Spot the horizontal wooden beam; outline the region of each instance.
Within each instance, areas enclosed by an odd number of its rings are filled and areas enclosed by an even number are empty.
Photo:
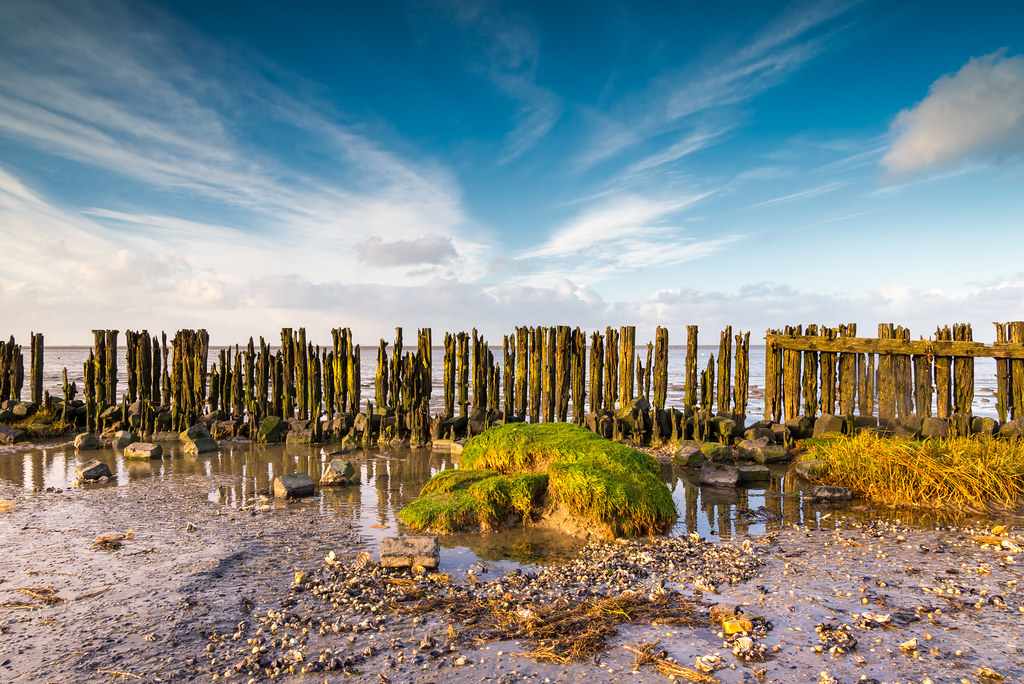
[[[1024,344],[998,343],[987,345],[979,342],[953,341],[911,340],[843,337],[831,340],[820,337],[804,336],[766,335],[766,343],[781,349],[800,351],[883,354],[950,356],[998,358],[1003,359],[1024,359]]]

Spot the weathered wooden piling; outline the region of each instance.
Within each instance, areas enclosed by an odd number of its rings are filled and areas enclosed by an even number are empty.
[[[34,333],[30,333],[31,346],[30,369],[30,400],[40,406],[43,400],[43,378],[44,352],[43,335]]]
[[[446,331],[444,339],[443,374],[443,410],[446,416],[454,417],[457,360],[457,341],[455,336]]]
[[[740,422],[745,421],[749,389],[749,340],[750,332],[740,333],[735,336],[736,347],[735,364],[734,399],[733,413]]]
[[[913,380],[911,358],[909,354],[895,354],[894,359],[894,369],[896,380],[897,415],[902,419],[910,416],[914,413],[913,400]],[[896,326],[894,333],[894,339],[910,342],[910,330],[901,326]]]
[[[852,415],[855,411],[858,382],[857,369],[858,354],[843,352],[839,354],[838,371],[840,413],[847,416]],[[843,324],[839,326],[839,338],[856,338],[856,324]]]
[[[530,342],[530,381],[529,412],[530,422],[540,422],[543,379],[543,357],[544,335],[539,327],[531,327],[529,336]]]
[[[953,362],[954,392],[954,413],[970,415],[974,396],[974,358],[969,356],[955,356]],[[971,324],[954,324],[953,329],[953,337],[955,341],[968,342],[973,340]]]
[[[713,411],[714,405],[715,375],[715,361],[713,353],[709,358],[706,369],[701,373],[700,388],[700,408],[702,413],[709,414]]]
[[[530,335],[528,327],[523,326],[516,328],[516,390],[515,415],[520,418],[526,418],[529,402],[530,372]]]
[[[573,422],[578,425],[584,425],[586,416],[585,398],[586,394],[586,333],[577,327],[573,331],[571,335],[572,347],[571,353],[572,359],[572,372],[571,382]]]
[[[819,404],[819,413],[824,414],[835,414],[837,391],[836,377],[837,373],[837,360],[835,352],[823,351],[820,355],[820,368],[821,390]],[[820,336],[829,341],[836,339],[838,335],[838,329],[822,326],[820,330]]]
[[[557,358],[557,327],[545,328],[544,381],[544,391],[542,399],[542,405],[543,419],[547,422],[554,422],[556,413],[556,397],[557,387],[556,382]]]
[[[698,374],[697,367],[698,345],[698,326],[694,325],[686,325],[687,337],[686,367],[685,386],[685,402],[686,406],[693,408],[698,405],[698,389],[697,380]]]
[[[464,332],[460,332],[457,337],[458,347],[458,391],[459,417],[467,417],[469,412],[469,379],[470,371],[469,336]]]
[[[653,377],[653,404],[656,409],[661,410],[666,409],[668,382],[668,356],[669,338],[668,329],[658,326],[656,330],[655,343]]]
[[[786,421],[795,418],[799,415],[801,389],[800,383],[801,361],[801,351],[785,348],[783,354],[782,374],[783,382],[783,395],[784,417]],[[785,326],[783,334],[788,337],[802,336],[802,326]]]
[[[84,364],[83,370],[85,389],[86,413],[86,432],[92,432],[97,431],[98,427],[96,373],[96,362],[94,350],[90,350],[88,359]]]
[[[117,391],[117,384],[118,380],[117,371],[117,364],[118,330],[106,330],[106,356],[105,360],[106,388],[107,392],[106,399],[107,404],[114,405],[118,403],[120,397]]]
[[[595,412],[603,408],[604,392],[604,337],[596,331],[591,334],[591,341],[589,353],[590,401],[590,411]]]
[[[732,350],[732,326],[728,326],[720,333],[720,341],[718,361],[718,383],[717,387],[718,405],[718,412],[725,413],[730,411],[731,397],[730,385]]]
[[[1009,371],[1010,375],[1008,404],[1011,410],[1010,415],[1015,419],[1024,417],[1024,358],[1012,358],[1009,363]],[[1024,345],[1024,322],[1020,321],[1006,323],[1008,329],[1006,337],[1008,342],[1015,345]]]
[[[558,326],[554,329],[556,333],[555,356],[554,360],[555,370],[554,402],[553,418],[559,422],[566,422],[568,415],[568,411],[570,396],[572,348],[570,341],[570,329],[566,326]]]
[[[616,407],[616,403],[619,393],[619,376],[620,346],[619,331],[608,326],[605,335],[607,342],[605,360],[604,405],[604,409],[613,411]]]
[[[896,367],[893,353],[886,352],[879,355],[878,370],[878,418],[883,421],[891,421],[895,419],[896,413]],[[879,324],[878,331],[878,340],[890,340],[895,339],[895,326],[891,323]]]
[[[782,418],[782,376],[781,372],[782,364],[782,351],[771,336],[782,334],[778,329],[771,329],[767,331],[766,342],[764,404],[764,417],[765,421],[780,422]]]
[[[107,392],[106,381],[107,383],[106,362],[107,355],[106,348],[106,330],[93,330],[94,340],[93,352],[96,371],[96,400],[98,406],[105,406],[107,398]]]
[[[803,373],[802,387],[804,414],[809,417],[816,416],[818,405],[818,357],[817,352],[809,351],[803,353],[802,359]],[[809,324],[805,330],[805,335],[811,337],[817,337],[819,333],[817,324]]]
[[[619,407],[626,407],[634,397],[635,349],[635,336],[636,330],[635,326],[621,326],[620,331],[619,396]]]
[[[503,355],[504,381],[504,411],[506,416],[510,416],[516,414],[516,386],[515,382],[516,378],[515,372],[516,368],[516,338],[514,333],[512,336],[506,335],[503,336]]]
[[[377,407],[388,407],[389,379],[389,363],[387,351],[388,343],[382,338],[380,338],[377,355],[377,359],[375,379],[375,403]]]

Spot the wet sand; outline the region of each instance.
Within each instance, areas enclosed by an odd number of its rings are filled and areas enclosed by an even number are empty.
[[[389,513],[408,492],[376,494],[377,508],[345,517],[338,492],[309,502],[274,506],[255,514],[238,506],[247,481],[238,475],[174,466],[165,456],[163,475],[134,478],[127,484],[38,493],[9,476],[0,480],[0,498],[14,502],[0,517],[0,680],[15,682],[213,681],[213,675],[233,681],[267,681],[267,677],[229,670],[272,610],[324,610],[308,594],[291,589],[295,571],[315,572],[330,549],[345,563],[365,549],[376,558],[378,539],[367,534],[367,515],[378,517],[395,532]],[[970,539],[983,529],[935,529],[872,521],[863,512],[843,523],[841,510],[817,511],[800,526],[786,525],[748,536],[726,521],[732,538],[722,543],[738,546],[747,540],[762,565],[758,577],[735,585],[719,584],[716,591],[695,591],[693,583],[678,588],[703,604],[743,604],[743,610],[774,625],[761,642],[770,649],[767,661],[750,663],[735,658],[713,627],[625,625],[594,662],[559,665],[514,656],[525,647],[512,641],[478,644],[455,641],[439,658],[419,653],[415,644],[430,634],[443,641],[449,622],[442,614],[416,618],[388,616],[384,629],[350,634],[304,635],[312,652],[328,646],[340,654],[361,655],[371,644],[373,654],[343,671],[278,677],[287,682],[359,681],[432,682],[595,681],[652,682],[666,679],[647,665],[634,673],[633,655],[623,647],[639,641],[659,641],[659,648],[691,668],[696,657],[719,653],[725,665],[713,675],[722,682],[818,681],[823,671],[840,681],[931,682],[985,682],[977,668],[987,666],[1012,681],[1023,681],[1021,628],[1024,624],[1024,594],[1017,550],[981,546]],[[829,621],[848,626],[859,644],[847,654],[830,653],[813,628]],[[442,570],[464,583],[466,565],[478,557],[464,550],[444,559]],[[92,547],[97,536],[131,531],[117,552]],[[891,616],[887,625],[859,626],[864,611]],[[237,498],[221,504],[209,494],[222,484]],[[479,578],[485,582],[515,566],[507,561]],[[47,603],[41,588],[53,588],[60,602]],[[919,643],[913,652],[898,648],[913,637]],[[1011,531],[1012,544],[1021,545],[1019,529]],[[35,597],[17,590],[35,588]],[[707,520],[722,522],[707,510]],[[384,461],[398,469],[402,461]]]

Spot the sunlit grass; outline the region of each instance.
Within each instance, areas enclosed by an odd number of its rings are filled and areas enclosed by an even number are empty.
[[[845,486],[877,503],[897,506],[920,507],[978,513],[1018,509],[1024,502],[1024,450],[1018,441],[959,437],[942,440],[917,441],[904,438],[882,437],[866,432],[853,437],[827,440],[811,445],[806,457],[823,459],[830,465],[827,475],[820,479],[825,484]]]
[[[68,435],[74,432],[76,426],[72,420],[66,420],[62,418],[60,412],[47,409],[42,409],[25,419],[12,423],[11,427],[24,431],[27,439],[49,439]]]

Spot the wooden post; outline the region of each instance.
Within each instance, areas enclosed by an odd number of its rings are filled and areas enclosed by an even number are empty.
[[[876,364],[875,359],[875,355],[868,353],[860,356],[859,367],[860,384],[858,388],[859,406],[860,415],[865,416],[874,416],[875,407],[875,379],[876,375],[875,370]]]
[[[974,393],[974,357],[966,357],[956,356],[953,361],[954,385],[954,412],[971,416]],[[972,341],[973,337],[970,324],[954,324],[953,329],[954,340],[961,341]],[[1013,373],[1011,368],[1011,382]]]
[[[647,362],[644,371],[644,380],[643,395],[649,404],[651,400],[651,391],[653,364],[653,357],[654,345],[649,341],[647,344]]]
[[[881,421],[892,421],[896,415],[896,371],[894,359],[894,355],[890,353],[879,354],[878,416]],[[888,340],[895,338],[895,329],[892,323],[878,325],[878,338]]]
[[[464,332],[460,332],[457,337],[458,343],[458,400],[460,409],[459,412],[460,417],[468,416],[469,404],[469,364],[470,360],[468,335]]]
[[[604,392],[604,337],[596,331],[591,334],[590,355],[590,412],[595,412],[603,408]]]
[[[694,408],[698,405],[697,384],[697,366],[698,344],[698,326],[694,325],[686,325],[687,335],[686,371],[685,388],[685,405]]]
[[[1021,417],[1021,410],[1024,406],[1024,359],[1014,358],[1009,363],[1009,369],[1010,381],[1008,385],[1009,389],[1009,400],[1008,404],[1011,408],[1011,414],[1014,419]],[[1008,330],[1007,338],[1010,343],[1017,344],[1024,344],[1024,322],[1015,321],[1007,324]]]
[[[106,330],[93,330],[94,338],[94,360],[96,371],[96,398],[98,407],[102,407],[106,405],[107,393],[106,384],[107,380],[106,365]]]
[[[914,413],[913,401],[913,391],[914,387],[912,371],[911,358],[909,354],[897,354],[894,360],[896,379],[897,410],[900,418],[906,418]],[[910,330],[899,325],[895,330],[895,339],[910,341]]]
[[[737,421],[741,423],[745,423],[749,386],[749,331],[735,335],[736,347],[735,380],[734,385],[734,408],[733,412]]]
[[[667,401],[668,375],[668,354],[669,340],[668,329],[658,326],[656,330],[655,343],[654,376],[653,385],[654,389],[653,394],[654,399],[653,404],[656,409],[665,410]]]
[[[634,397],[634,379],[635,369],[634,364],[635,354],[635,326],[620,326],[620,354],[619,407],[626,407]]]
[[[516,380],[516,407],[515,414],[523,420],[527,416],[529,395],[530,379],[530,332],[528,326],[521,326],[517,328],[516,339],[517,357]]]
[[[781,377],[781,352],[774,340],[768,339],[768,336],[780,334],[779,330],[769,329],[766,334],[765,360],[764,421],[780,422],[782,413],[781,390],[782,386]]]
[[[567,422],[571,385],[571,365],[573,348],[570,337],[571,330],[566,326],[558,326],[556,330],[555,377],[555,420],[562,422]]]
[[[571,338],[573,343],[571,351],[572,363],[572,373],[571,384],[573,411],[573,422],[578,425],[584,425],[586,414],[585,402],[586,392],[586,334],[577,327],[572,333]]]
[[[444,413],[449,417],[454,417],[457,361],[457,341],[455,335],[445,332],[444,343],[445,351],[443,364],[444,380]]]
[[[931,368],[932,365],[930,355],[919,354],[912,357],[914,381],[914,402],[916,415],[921,418],[931,417],[932,393]]]
[[[731,399],[730,383],[732,350],[732,327],[730,324],[720,335],[720,342],[718,362],[718,413],[728,413],[730,409]]]
[[[428,328],[418,329],[417,339],[418,347],[417,366],[420,377],[419,382],[420,402],[428,406],[432,395],[432,329]]]
[[[530,331],[531,358],[530,365],[530,393],[529,402],[530,422],[535,423],[539,422],[541,413],[543,362],[543,356],[544,336],[541,328],[533,327]]]
[[[1011,367],[1010,360],[996,358],[996,371],[997,389],[996,394],[998,415],[1000,423],[1005,423],[1008,415],[1016,417],[1015,407],[1012,402],[1010,389],[1011,383]],[[995,321],[996,335],[996,344],[1003,344],[1009,341],[1008,331],[1009,323],[1003,324]]]
[[[43,398],[43,379],[44,353],[43,334],[30,333],[31,345],[30,388],[30,400],[38,405],[42,406]]]
[[[836,400],[836,354],[832,352],[821,352],[820,357],[820,375],[821,381],[820,414],[835,414]],[[820,331],[821,336],[828,340],[836,339],[838,330],[823,326]]]
[[[377,407],[384,408],[388,406],[388,399],[389,385],[387,343],[384,338],[380,338],[377,357],[377,362],[375,378],[375,403]]]
[[[544,363],[544,378],[543,411],[545,422],[554,422],[556,413],[556,402],[555,395],[557,391],[556,378],[557,363],[556,359],[557,351],[557,331],[555,327],[545,328],[546,336]]]
[[[855,411],[858,380],[857,373],[857,354],[845,352],[839,354],[839,368],[838,372],[839,382],[839,395],[840,413],[847,416],[852,415]],[[839,325],[839,334],[840,338],[856,337],[856,324]]]
[[[309,420],[309,408],[308,404],[309,390],[309,379],[308,375],[309,363],[306,341],[306,332],[304,327],[300,327],[294,337],[296,373],[296,396],[298,417],[302,420]],[[236,363],[236,372],[241,375],[240,365]]]
[[[85,363],[83,368],[85,389],[86,413],[86,432],[93,432],[98,430],[98,421],[96,397],[97,396],[96,377],[96,362],[93,350],[90,350],[88,359]]]
[[[800,383],[801,359],[801,352],[789,349],[785,349],[783,356],[783,399],[785,414],[784,419],[789,420],[798,416],[799,412],[801,390]],[[802,326],[793,327],[786,326],[783,333],[793,338],[802,335]]]
[[[506,419],[516,413],[516,377],[515,373],[516,367],[516,336],[514,332],[511,336],[503,335],[503,354],[502,365],[504,369],[504,384],[503,388],[504,406],[504,415]]]
[[[812,351],[803,352],[803,390],[805,415],[812,418],[817,414],[818,406],[818,375],[819,365],[818,352]],[[818,325],[811,324],[806,327],[805,335],[817,337],[819,334]]]
[[[109,405],[116,405],[120,398],[117,392],[117,384],[118,380],[117,371],[117,365],[118,330],[106,330],[106,354],[105,363],[107,395],[106,400]]]
[[[700,386],[700,407],[702,413],[709,414],[713,409],[714,404],[713,399],[715,384],[715,363],[714,356],[711,354],[706,370],[702,372]]]
[[[606,330],[606,336],[607,344],[605,358],[604,409],[614,411],[616,407],[616,400],[619,394],[619,367],[620,355],[619,332],[608,326]]]

